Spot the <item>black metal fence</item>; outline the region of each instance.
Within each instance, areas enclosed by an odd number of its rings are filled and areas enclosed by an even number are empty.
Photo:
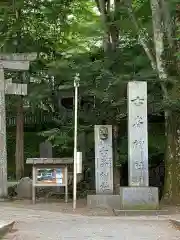
[[[32,125],[39,124],[48,123],[53,121],[53,117],[52,114],[48,113],[49,114],[42,113],[34,114],[30,113],[26,114],[25,112],[24,117],[24,124],[27,125]],[[16,116],[12,114],[13,115],[7,114],[6,119],[6,121],[7,127],[11,127],[16,126]]]

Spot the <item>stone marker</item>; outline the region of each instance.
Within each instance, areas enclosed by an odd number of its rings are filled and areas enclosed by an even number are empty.
[[[113,161],[112,140],[112,126],[110,125],[96,125],[95,128],[95,170],[96,190],[96,194],[113,194]]]
[[[129,182],[129,186],[149,186],[148,162],[148,144],[147,121],[147,82],[129,82],[128,87],[128,152]]]
[[[96,125],[94,129],[95,129],[95,171],[96,191],[96,195],[88,195],[87,199],[87,203],[88,207],[93,208],[99,207],[108,208],[119,208],[120,204],[119,197],[119,195],[113,195],[113,159],[112,138],[112,126],[110,125]]]
[[[17,193],[17,197],[21,199],[24,198],[28,199],[32,199],[32,180],[28,177],[24,177],[26,178],[22,178],[17,185],[16,191]]]
[[[145,209],[157,209],[159,204],[158,192],[158,188],[153,187],[149,187],[148,161],[148,148],[147,115],[147,83],[144,81],[139,81],[137,82],[129,82],[128,85],[128,167],[129,171],[128,175],[129,181],[129,187],[120,187],[120,200],[122,209]]]
[[[52,158],[53,156],[52,150],[52,146],[51,142],[47,141],[43,142],[42,142],[39,147],[40,149],[40,158]]]

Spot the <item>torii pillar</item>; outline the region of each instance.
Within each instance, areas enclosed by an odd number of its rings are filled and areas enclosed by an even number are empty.
[[[12,83],[12,79],[5,80],[4,77],[4,69],[8,69],[18,71],[24,71],[29,69],[29,65],[30,61],[36,60],[37,54],[33,53],[29,53],[31,54],[0,54],[0,198],[2,198],[7,197],[8,193],[7,178],[7,155],[6,134],[6,123],[5,98],[5,94],[26,95],[27,95],[27,84],[20,84]]]

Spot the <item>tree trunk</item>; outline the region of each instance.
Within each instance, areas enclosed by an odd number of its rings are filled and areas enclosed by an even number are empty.
[[[23,97],[18,97],[20,98],[18,102],[17,110],[16,125],[16,151],[15,155],[16,171],[16,180],[17,180],[21,179],[24,175],[24,122],[23,105]]]
[[[167,119],[167,125],[166,123],[167,129],[166,128],[167,134],[167,143],[165,161],[165,174],[164,195],[164,200],[169,203],[179,203],[180,201],[180,113],[169,113],[169,115]]]
[[[170,113],[167,119],[166,127],[167,131],[167,150],[165,160],[165,165],[166,163],[165,170],[166,168],[165,177],[164,194],[164,198],[165,202],[174,203],[180,203],[180,112],[175,112],[177,113]],[[178,36],[180,17],[180,8],[178,3],[176,6],[176,15],[174,23],[174,35]],[[176,83],[176,84],[173,88],[170,95],[175,101],[180,98],[179,97],[179,93],[180,87],[179,83]],[[175,50],[174,52],[179,52],[180,46],[179,39],[173,38],[176,39],[174,46]],[[177,79],[180,72],[180,62],[177,58],[175,63],[177,74]]]

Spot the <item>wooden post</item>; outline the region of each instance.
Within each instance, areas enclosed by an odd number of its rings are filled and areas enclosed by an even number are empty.
[[[5,108],[5,104],[4,79],[4,72],[3,67],[4,66],[0,65],[0,197],[2,198],[7,196],[7,158],[6,139],[6,117]]]
[[[33,180],[32,185],[32,203],[35,204],[36,200],[36,186],[35,186],[37,178],[36,180],[36,168],[33,164],[32,171],[32,182]]]
[[[65,179],[66,183],[65,188],[65,203],[69,202],[68,201],[68,167],[66,164],[65,171]]]

